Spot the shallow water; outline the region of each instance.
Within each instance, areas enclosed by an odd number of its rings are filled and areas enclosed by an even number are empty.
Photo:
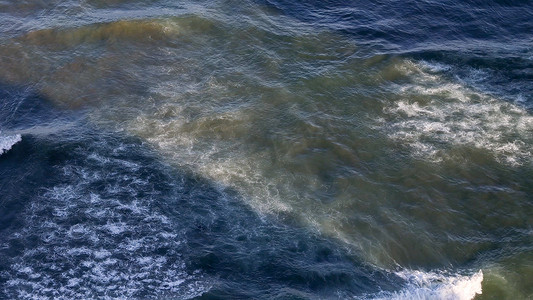
[[[533,296],[533,180],[533,93],[533,6],[527,1],[356,2],[198,1],[178,4],[168,1],[7,1],[0,1],[0,257],[0,298],[69,298],[342,299],[519,299]]]

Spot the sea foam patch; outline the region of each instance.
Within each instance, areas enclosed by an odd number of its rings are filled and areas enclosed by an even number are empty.
[[[399,99],[384,108],[384,118],[380,120],[380,127],[384,129],[389,138],[409,146],[414,156],[425,158],[437,162],[450,157],[450,150],[460,147],[474,148],[486,152],[500,162],[516,165],[532,162],[533,154],[529,146],[533,141],[533,118],[526,109],[515,104],[501,100],[460,83],[455,83],[444,77],[441,72],[448,69],[440,65],[435,67],[426,63],[420,63],[406,62],[407,66],[400,66],[410,78],[412,82],[398,86],[397,92]]]

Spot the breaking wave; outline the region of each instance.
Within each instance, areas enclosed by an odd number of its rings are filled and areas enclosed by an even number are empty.
[[[1,155],[10,150],[12,146],[21,141],[22,139],[20,134],[15,134],[17,135],[3,136],[0,135],[0,155]]]
[[[392,300],[416,299],[423,300],[435,299],[442,300],[468,300],[472,299],[478,294],[482,294],[482,288],[483,274],[481,270],[470,276],[442,274],[431,272],[405,270],[397,273],[398,276],[406,280],[407,286],[403,289],[397,292],[384,294],[373,299]]]

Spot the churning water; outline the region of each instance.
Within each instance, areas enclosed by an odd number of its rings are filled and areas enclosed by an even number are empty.
[[[280,0],[210,1],[130,0],[1,0],[0,5],[0,299],[190,299],[523,299],[533,296],[533,6],[530,1],[291,1]]]

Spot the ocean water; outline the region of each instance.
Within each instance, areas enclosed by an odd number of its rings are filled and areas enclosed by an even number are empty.
[[[529,1],[287,1],[283,0],[205,1],[136,0],[0,0],[0,299],[530,299],[533,295],[533,2]]]

